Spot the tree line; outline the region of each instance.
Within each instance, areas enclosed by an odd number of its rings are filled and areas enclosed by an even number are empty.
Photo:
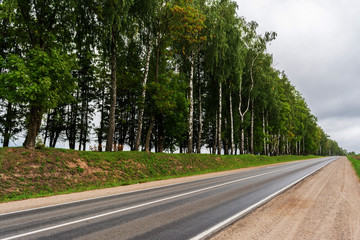
[[[346,153],[318,125],[304,99],[291,83],[286,74],[272,67],[273,57],[266,50],[268,44],[276,38],[276,33],[270,31],[261,36],[256,31],[258,24],[252,21],[248,22],[236,13],[238,7],[235,2],[228,0],[70,0],[66,1],[48,0],[0,0],[0,130],[3,146],[8,146],[11,139],[17,139],[26,129],[25,147],[33,149],[39,136],[47,146],[54,147],[60,141],[65,141],[70,149],[85,150],[96,135],[96,150],[101,151],[121,150],[125,144],[132,150],[200,153],[205,150],[215,154],[243,154],[247,153],[271,155],[286,154],[301,154],[340,155]]]

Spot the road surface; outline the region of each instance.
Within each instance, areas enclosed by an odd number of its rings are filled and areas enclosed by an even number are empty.
[[[329,163],[339,158],[337,157],[324,158],[295,162],[255,169],[250,171],[166,186],[82,201],[0,215],[0,239],[137,239],[201,239],[209,236],[215,232],[231,223],[253,209],[266,202],[278,194]]]

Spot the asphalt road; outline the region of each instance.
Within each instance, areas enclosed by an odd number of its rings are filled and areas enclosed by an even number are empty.
[[[298,182],[302,179],[338,158],[338,157],[323,158],[283,164],[275,166],[265,167],[245,172],[166,186],[82,201],[0,215],[0,239],[146,239],[200,239],[205,238],[229,224]]]

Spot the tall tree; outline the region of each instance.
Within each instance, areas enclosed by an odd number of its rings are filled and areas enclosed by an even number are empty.
[[[119,44],[124,44],[123,39],[123,34],[125,30],[125,27],[128,22],[128,11],[130,7],[133,3],[133,1],[115,0],[107,0],[102,2],[101,9],[99,13],[98,17],[101,23],[101,27],[102,31],[100,33],[103,38],[102,40],[101,47],[105,56],[109,60],[110,72],[110,102],[109,123],[107,135],[106,146],[106,151],[112,151],[113,143],[114,139],[115,125],[115,112],[117,95],[117,70],[118,48]]]
[[[71,23],[72,1],[63,2],[53,1],[34,1],[16,0],[16,13],[13,24],[22,35],[19,45],[22,50],[21,55],[13,54],[9,54],[5,60],[5,68],[8,71],[0,76],[0,93],[4,96],[11,102],[16,102],[28,104],[29,111],[27,121],[28,132],[24,144],[26,148],[34,148],[36,137],[40,128],[43,113],[48,109],[55,107],[63,102],[68,101],[69,96],[74,88],[74,81],[71,75],[71,71],[74,66],[73,57],[66,52],[66,48],[64,43],[60,44],[57,40],[61,38],[65,35],[71,38],[71,34],[67,28]]]
[[[194,133],[193,127],[194,118],[193,120],[194,112],[194,86],[193,82],[194,80],[194,76],[195,60],[201,48],[202,43],[206,40],[206,36],[201,32],[205,27],[204,21],[206,20],[205,16],[194,7],[193,1],[189,0],[178,1],[181,3],[180,4],[176,4],[170,9],[172,13],[170,24],[170,29],[173,41],[180,41],[182,49],[179,49],[186,57],[190,64],[189,83],[189,100],[190,104],[189,109],[188,125],[189,129],[188,140],[188,153],[193,153],[193,141]]]

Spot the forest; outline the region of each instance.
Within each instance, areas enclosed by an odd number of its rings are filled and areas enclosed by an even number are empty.
[[[330,138],[318,124],[301,93],[293,86],[284,71],[277,70],[273,65],[273,56],[267,52],[267,46],[276,39],[276,32],[267,32],[262,35],[257,32],[258,24],[237,14],[239,6],[230,0],[0,0],[0,146],[7,147],[13,142],[24,139],[23,146],[33,150],[38,144],[53,147],[63,141],[70,149],[102,151],[120,151],[127,148],[133,151],[228,154],[297,155],[343,155],[347,152]]]

